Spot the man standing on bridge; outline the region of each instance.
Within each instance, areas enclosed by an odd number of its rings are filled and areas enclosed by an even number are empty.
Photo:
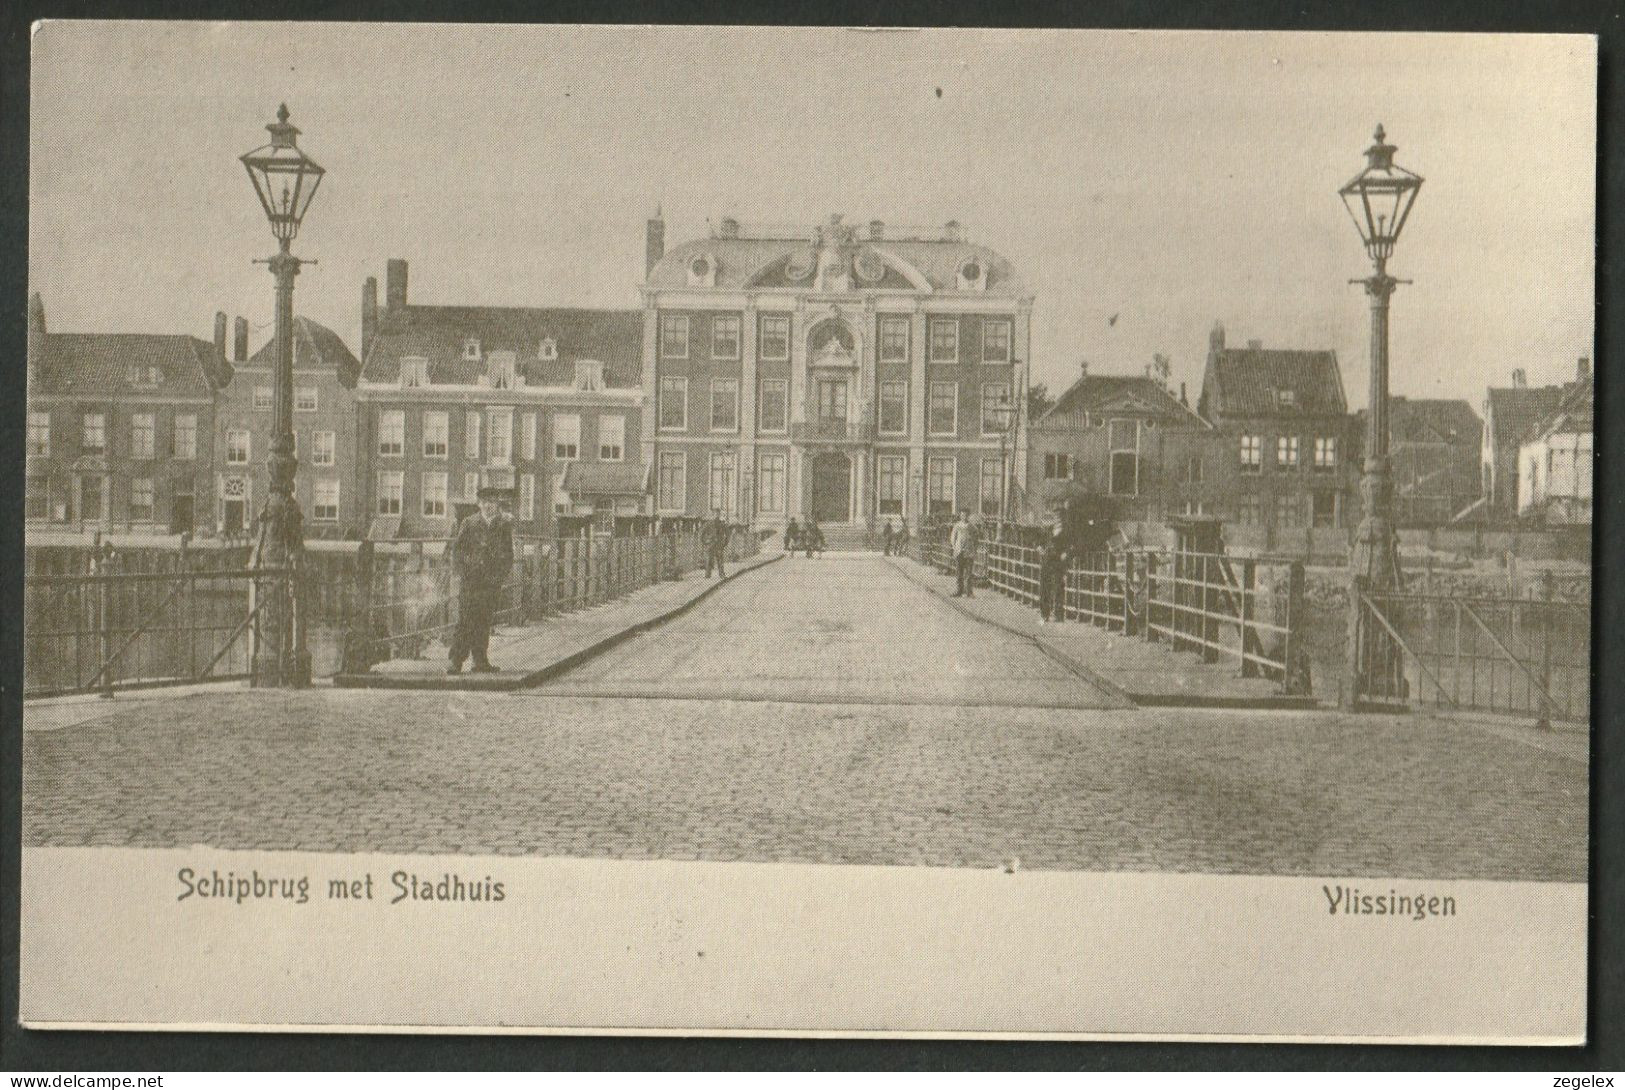
[[[969,520],[968,512],[962,510],[951,532],[950,545],[956,569],[957,587],[953,596],[974,597],[973,578],[973,568],[977,547],[977,531]]]
[[[725,552],[729,537],[729,527],[723,520],[721,512],[717,510],[702,532],[702,541],[706,554],[705,577],[710,578],[714,566],[718,578],[727,578],[724,568]]]
[[[450,546],[452,563],[459,579],[458,618],[451,645],[448,674],[460,674],[464,660],[473,655],[472,671],[479,673],[497,672],[498,668],[488,661],[488,647],[491,628],[514,557],[512,522],[500,511],[499,500],[506,491],[483,485],[478,491],[479,510],[462,521]]]
[[[1040,551],[1039,594],[1039,608],[1042,624],[1048,624],[1052,616],[1058,621],[1065,621],[1064,600],[1065,568],[1069,550],[1062,521],[1058,519],[1053,523]]]

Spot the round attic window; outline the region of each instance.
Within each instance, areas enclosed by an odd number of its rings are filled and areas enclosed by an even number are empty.
[[[786,277],[793,281],[800,281],[808,279],[812,274],[816,266],[816,255],[811,249],[797,250],[790,257],[786,266]]]
[[[864,250],[857,255],[854,264],[855,270],[859,278],[867,282],[874,283],[880,281],[885,275],[886,267],[882,258],[872,250]]]
[[[693,257],[690,263],[689,268],[693,276],[702,278],[707,276],[711,270],[711,264],[709,258],[703,255]]]
[[[960,271],[963,278],[970,281],[976,281],[981,279],[982,273],[981,267],[977,261],[973,259],[963,264]]]

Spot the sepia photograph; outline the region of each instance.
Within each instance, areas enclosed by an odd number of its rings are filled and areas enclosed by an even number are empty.
[[[1102,1037],[1582,1044],[1586,1029],[1592,646],[1597,39],[1550,35],[47,21],[34,25],[30,82],[22,794],[21,1020],[30,1027]]]

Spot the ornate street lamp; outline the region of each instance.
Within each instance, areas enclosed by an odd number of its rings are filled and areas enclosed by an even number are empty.
[[[1392,517],[1392,486],[1389,461],[1388,330],[1389,299],[1399,281],[1388,275],[1386,266],[1424,179],[1394,164],[1395,146],[1387,144],[1384,130],[1379,123],[1372,146],[1366,150],[1367,166],[1338,191],[1374,264],[1371,277],[1349,281],[1365,286],[1371,307],[1369,411],[1364,467],[1360,485],[1363,513],[1351,554],[1351,573],[1355,585],[1351,594],[1350,661],[1354,699],[1403,697],[1403,679],[1395,669],[1397,661],[1391,642],[1365,624],[1359,589],[1374,592],[1391,591],[1400,585],[1397,539]]]
[[[260,524],[256,566],[268,574],[255,585],[261,617],[253,671],[254,685],[272,687],[302,687],[309,684],[311,671],[298,587],[302,555],[302,517],[294,493],[297,464],[292,431],[293,387],[293,281],[304,261],[290,254],[291,245],[325,171],[297,147],[298,129],[289,123],[289,111],[283,103],[274,122],[265,126],[271,135],[270,143],[240,156],[279,243],[279,252],[266,261],[276,282],[275,328],[276,360],[272,443],[268,459],[269,491]]]

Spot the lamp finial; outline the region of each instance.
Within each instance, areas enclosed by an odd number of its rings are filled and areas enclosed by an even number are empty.
[[[288,122],[290,115],[288,108],[285,103],[280,104],[277,114],[279,122],[286,124]],[[1379,125],[1379,141],[1380,139],[1380,127]]]

